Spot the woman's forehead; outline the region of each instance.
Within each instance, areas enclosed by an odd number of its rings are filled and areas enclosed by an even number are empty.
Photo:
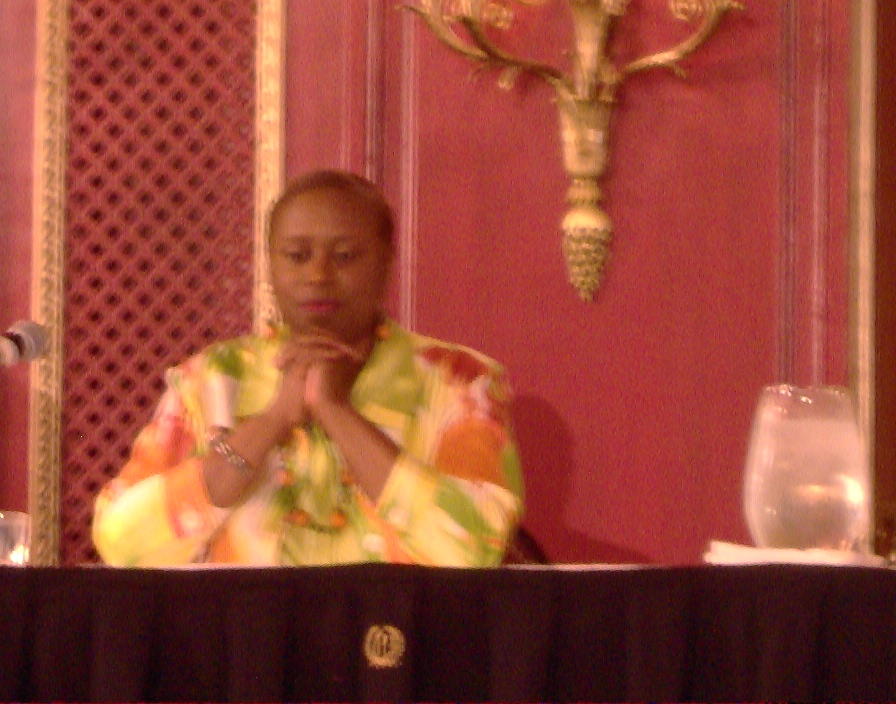
[[[348,192],[329,188],[327,189],[316,189],[295,194],[283,203],[279,211],[292,213],[313,212],[339,212],[349,209],[360,211],[366,211],[370,210],[358,197]]]
[[[337,228],[355,231],[361,229],[376,229],[376,215],[363,203],[349,195],[335,191],[316,191],[297,195],[284,203],[276,214],[272,223],[272,228],[293,231],[296,227],[303,229]]]
[[[369,205],[351,194],[333,190],[316,190],[297,194],[284,203],[279,212],[279,220],[287,219],[291,220],[320,218],[337,219],[356,219],[361,216],[371,219],[377,217]]]
[[[288,194],[277,204],[270,215],[268,236],[270,240],[291,234],[295,236],[331,236],[335,234],[350,234],[360,237],[376,236],[391,248],[392,226],[391,214],[387,206],[383,210],[379,201],[373,200],[363,193],[326,186]]]

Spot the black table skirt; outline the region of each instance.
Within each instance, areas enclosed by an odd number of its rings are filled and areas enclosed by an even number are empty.
[[[0,568],[0,700],[155,701],[402,701],[819,700],[896,700],[896,572],[884,569],[801,566],[699,567],[572,571],[544,569],[453,570],[381,565],[299,569],[121,570],[102,568]]]

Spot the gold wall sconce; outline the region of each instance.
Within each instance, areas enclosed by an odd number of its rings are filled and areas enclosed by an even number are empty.
[[[514,19],[512,4],[544,5],[548,0],[416,0],[403,7],[419,15],[442,43],[485,67],[499,70],[499,86],[509,89],[520,74],[527,73],[547,81],[555,90],[559,116],[564,168],[571,181],[567,194],[568,208],[562,220],[562,247],[570,282],[583,300],[591,300],[605,270],[612,232],[612,222],[601,206],[602,194],[600,186],[608,162],[608,132],[612,108],[618,88],[628,75],[654,68],[667,68],[680,77],[685,77],[679,62],[703,44],[715,30],[727,11],[744,7],[735,0],[669,0],[670,11],[677,20],[700,23],[688,37],[672,48],[637,59],[622,67],[617,67],[606,54],[614,21],[625,14],[629,0],[566,0],[574,27],[574,42],[571,74],[566,74],[552,66],[517,57],[505,51],[490,38],[486,28],[509,29]]]

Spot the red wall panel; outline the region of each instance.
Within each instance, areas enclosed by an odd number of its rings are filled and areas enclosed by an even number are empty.
[[[320,2],[316,0],[287,0],[287,40],[285,74],[286,134],[291,147],[286,154],[286,173],[294,175],[313,168],[330,167],[350,169],[363,172],[365,156],[367,29],[367,10],[365,2]]]
[[[35,73],[35,24],[36,2],[32,0],[15,0],[15,2],[0,2],[0,94],[3,98],[0,114],[0,245],[0,328],[5,330],[13,321],[29,317],[30,298],[32,161]],[[28,387],[28,366],[18,365],[7,369],[0,368],[0,509],[26,510],[27,505]]]
[[[756,388],[771,375],[773,351],[775,232],[775,181],[766,177],[776,157],[776,122],[763,118],[777,109],[775,89],[754,93],[750,86],[772,82],[740,61],[741,52],[774,52],[774,15],[760,28],[735,18],[691,66],[690,80],[684,84],[665,72],[634,77],[623,87],[613,124],[606,206],[616,228],[608,274],[593,303],[582,303],[566,281],[557,232],[567,183],[560,164],[556,120],[549,93],[540,86],[507,96],[482,78],[472,87],[464,78],[470,67],[438,47],[428,35],[420,34],[419,193],[419,249],[416,323],[420,329],[482,348],[508,365],[519,397],[517,422],[529,490],[529,526],[555,559],[694,561],[709,537],[744,539],[739,510],[740,462]],[[642,53],[669,40],[648,36],[655,26],[643,4],[621,28],[646,35],[631,53]],[[563,13],[552,10],[550,21],[563,21]]]
[[[383,31],[378,45],[383,74],[381,93],[367,98],[383,112],[383,182],[400,215],[402,252],[397,277],[397,310],[404,321],[422,332],[470,344],[505,362],[517,390],[517,431],[529,488],[528,526],[556,560],[635,560],[694,563],[709,539],[749,540],[741,515],[742,466],[753,406],[761,385],[778,381],[846,381],[847,297],[845,141],[848,9],[826,2],[803,4],[791,18],[789,5],[756,2],[725,19],[716,36],[686,63],[687,81],[659,71],[633,76],[621,89],[612,127],[606,206],[616,229],[606,278],[592,303],[583,303],[566,282],[559,230],[567,181],[561,166],[557,119],[548,87],[525,77],[510,93],[500,90],[489,73],[470,81],[473,65],[440,45],[417,19],[387,3],[349,4],[355,14],[381,12]],[[668,46],[686,33],[661,0],[632,3],[613,44],[619,63]],[[509,38],[514,47],[563,67],[571,33],[564,2],[526,13],[524,25]],[[797,213],[788,238],[792,256],[783,272],[783,208]],[[791,152],[782,143],[785,116],[801,136]],[[288,138],[289,163],[309,163],[291,132]],[[783,345],[793,349],[789,364],[779,362]]]
[[[381,181],[400,215],[402,248],[395,283],[394,314],[423,332],[468,343],[504,361],[516,385],[518,434],[530,491],[527,524],[556,560],[638,560],[693,563],[709,538],[747,540],[740,509],[742,462],[753,403],[761,385],[783,378],[846,380],[846,131],[848,4],[825,0],[798,4],[749,1],[745,12],[728,18],[713,39],[687,62],[687,82],[661,71],[635,76],[623,86],[614,118],[606,206],[616,228],[607,276],[593,303],[582,303],[566,281],[558,232],[567,180],[562,172],[556,116],[548,88],[530,79],[504,93],[487,73],[470,82],[472,66],[437,43],[416,19],[386,0],[332,0],[325,4],[288,0],[287,174],[326,164],[364,171]],[[0,78],[11,107],[0,123],[0,204],[9,232],[9,256],[0,257],[0,310],[10,320],[27,316],[30,207],[31,104],[33,83],[33,2],[0,3]],[[24,507],[25,472],[26,453],[26,367],[0,373],[1,507]],[[622,61],[665,46],[686,30],[671,18],[665,0],[631,2],[613,45]],[[561,66],[571,36],[563,2],[552,0],[544,9],[529,11],[510,43]],[[787,90],[798,140],[791,156],[785,147]],[[785,244],[795,249],[789,270],[781,271]],[[789,241],[783,238],[791,209],[795,214]]]

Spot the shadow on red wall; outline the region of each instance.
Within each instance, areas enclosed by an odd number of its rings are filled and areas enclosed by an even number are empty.
[[[580,532],[565,524],[564,518],[573,472],[572,435],[564,420],[548,402],[535,396],[521,394],[514,401],[514,422],[526,485],[526,513],[523,523],[528,532],[539,544],[552,563],[648,563],[652,561],[645,555],[627,547],[599,540]]]

